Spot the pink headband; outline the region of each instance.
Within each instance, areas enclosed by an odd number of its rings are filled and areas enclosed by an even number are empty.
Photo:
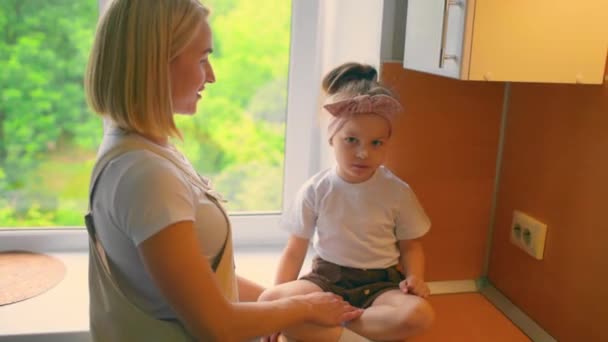
[[[386,119],[389,124],[389,135],[391,134],[392,128],[392,124],[397,113],[401,112],[403,109],[399,102],[392,97],[387,95],[359,95],[352,98],[324,105],[324,108],[332,115],[328,127],[328,135],[330,141],[339,129],[341,129],[345,122],[357,114],[372,113],[380,116]]]

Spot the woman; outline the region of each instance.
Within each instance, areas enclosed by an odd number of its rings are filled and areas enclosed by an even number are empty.
[[[213,49],[212,32],[207,20],[208,10],[196,0],[116,0],[111,2],[100,20],[86,73],[85,86],[88,101],[93,110],[104,118],[105,132],[91,181],[90,194],[90,211],[85,218],[90,237],[90,296],[91,332],[95,340],[206,340],[239,341],[267,335],[287,327],[304,323],[314,323],[331,326],[359,317],[362,312],[331,293],[320,293],[261,303],[254,303],[263,288],[235,275],[229,221],[220,203],[222,198],[211,188],[207,179],[198,175],[189,162],[169,141],[170,137],[182,137],[173,120],[173,113],[193,114],[207,84],[215,82],[215,76],[208,58]]]

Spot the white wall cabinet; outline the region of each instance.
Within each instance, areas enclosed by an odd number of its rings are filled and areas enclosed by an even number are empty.
[[[559,83],[574,83],[597,84],[603,83],[608,45],[608,0],[408,0],[407,4],[404,52],[404,68],[465,80]]]

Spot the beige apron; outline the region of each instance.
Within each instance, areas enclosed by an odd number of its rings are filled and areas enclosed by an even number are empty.
[[[156,319],[134,305],[119,287],[112,273],[102,245],[97,239],[91,208],[92,200],[99,175],[110,161],[123,153],[133,150],[148,150],[158,154],[171,161],[184,172],[191,180],[196,182],[198,175],[194,176],[190,170],[186,170],[181,163],[177,161],[173,155],[161,149],[142,142],[136,137],[126,136],[123,142],[109,150],[99,155],[92,175],[89,196],[89,213],[84,217],[89,235],[89,251],[90,331],[94,341],[192,341],[193,339],[178,321],[169,321]],[[235,276],[231,229],[227,215],[215,196],[212,190],[205,187],[206,194],[220,209],[225,216],[228,223],[228,234],[223,247],[212,266],[221,289],[223,293],[229,301],[234,302],[238,301],[238,289]]]

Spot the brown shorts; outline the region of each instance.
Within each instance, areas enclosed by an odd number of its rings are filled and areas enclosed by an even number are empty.
[[[334,293],[341,296],[352,305],[356,307],[363,308],[369,307],[380,294],[392,289],[398,289],[400,281],[404,279],[403,274],[398,270],[396,265],[385,269],[360,269],[341,266],[324,260],[316,256],[313,260],[312,271],[306,275],[299,278],[302,280],[307,280],[319,286],[324,291]]]

